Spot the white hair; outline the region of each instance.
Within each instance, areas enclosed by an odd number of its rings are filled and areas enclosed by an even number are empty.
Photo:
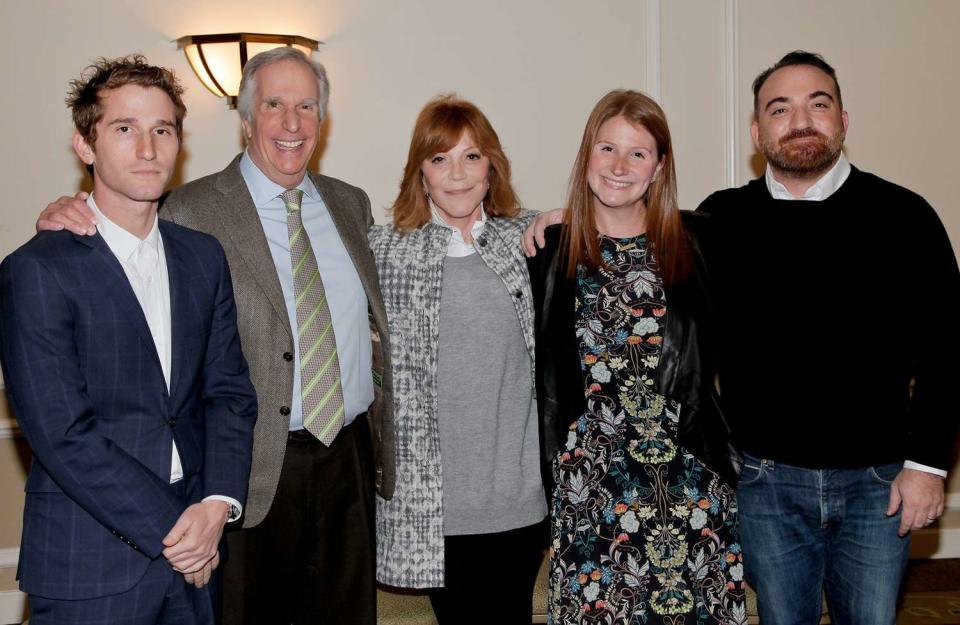
[[[284,46],[260,53],[249,59],[244,67],[238,95],[237,105],[238,111],[242,119],[248,122],[252,120],[254,107],[253,98],[256,91],[256,75],[259,70],[266,66],[285,60],[292,60],[302,63],[311,70],[317,80],[318,94],[318,104],[317,108],[318,118],[322,121],[325,115],[329,97],[329,84],[324,66],[312,60],[300,50],[289,46]]]

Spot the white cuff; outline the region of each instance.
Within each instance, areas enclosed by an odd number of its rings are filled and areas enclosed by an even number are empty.
[[[907,469],[911,469],[932,474],[937,475],[945,479],[947,476],[947,471],[906,460],[903,465],[903,468]]]
[[[228,523],[238,520],[242,514],[242,507],[238,501],[230,497],[219,495],[211,495],[201,500],[205,502],[213,500],[227,502],[230,506],[230,511],[227,520]]]

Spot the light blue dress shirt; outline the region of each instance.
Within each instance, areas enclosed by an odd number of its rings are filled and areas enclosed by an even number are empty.
[[[372,350],[368,318],[368,302],[358,274],[320,194],[309,177],[305,176],[298,187],[304,193],[301,206],[302,220],[315,255],[331,313],[338,353],[344,402],[345,426],[367,410],[374,398],[372,371]],[[287,210],[279,196],[286,189],[267,178],[245,152],[241,159],[240,170],[257,210],[279,278],[291,327],[296,338],[297,320],[295,306],[294,284],[287,227]],[[299,343],[295,338],[294,387],[290,418],[290,430],[303,429]]]

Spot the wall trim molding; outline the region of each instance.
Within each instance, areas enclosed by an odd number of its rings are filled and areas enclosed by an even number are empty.
[[[0,622],[5,623],[20,623],[26,614],[27,608],[27,595],[18,590],[8,590],[6,591],[0,591]]]
[[[662,53],[661,38],[662,34],[661,11],[661,0],[645,0],[646,9],[645,30],[645,79],[644,86],[648,95],[658,102],[661,102],[662,76]]]
[[[27,595],[15,588],[0,588],[0,623],[18,623],[22,621],[26,612],[27,602]],[[15,569],[18,561],[19,547],[10,548],[0,549],[0,568]]]
[[[739,152],[740,126],[740,112],[738,108],[739,64],[738,0],[724,0],[722,7],[723,23],[723,51],[722,55],[723,93],[723,107],[724,131],[723,143],[724,163],[724,183],[729,189],[738,186],[740,178],[740,156]]]
[[[16,567],[19,556],[19,545],[18,547],[6,548],[0,549],[0,568],[9,568]]]
[[[22,436],[22,433],[16,420],[11,418],[0,418],[0,439],[14,438]]]

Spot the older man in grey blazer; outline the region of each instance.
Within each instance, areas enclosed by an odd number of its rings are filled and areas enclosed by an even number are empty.
[[[214,235],[224,247],[233,278],[241,340],[259,402],[248,496],[241,530],[228,534],[229,552],[224,569],[224,624],[370,624],[376,622],[373,523],[373,487],[388,499],[394,487],[394,448],[387,320],[366,232],[373,222],[368,196],[359,188],[308,171],[329,95],[324,68],[293,48],[280,48],[252,57],[244,69],[238,104],[247,146],[224,170],[174,189],[162,206],[160,217]],[[93,217],[71,198],[62,198],[44,210],[37,227],[64,227],[83,233]]]

